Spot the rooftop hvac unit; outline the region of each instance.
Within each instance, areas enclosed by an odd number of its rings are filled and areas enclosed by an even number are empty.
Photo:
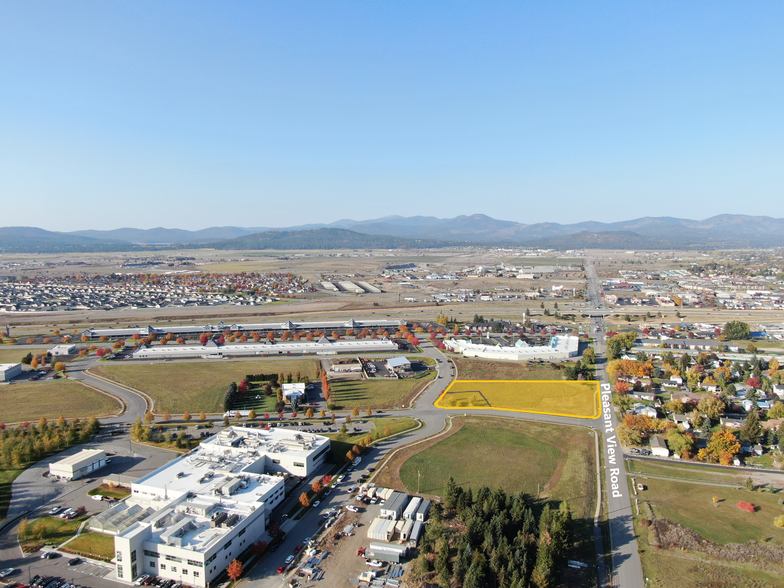
[[[222,526],[227,527],[231,527],[235,525],[238,521],[240,516],[236,514],[232,514],[225,520]]]
[[[211,523],[211,527],[215,528],[221,526],[222,524],[228,517],[227,513],[222,511],[212,518]]]

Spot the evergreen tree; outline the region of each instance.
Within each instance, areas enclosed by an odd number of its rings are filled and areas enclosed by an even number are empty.
[[[739,436],[740,440],[753,444],[759,443],[762,432],[762,427],[759,421],[757,410],[753,409],[748,415],[743,424],[739,432]]]

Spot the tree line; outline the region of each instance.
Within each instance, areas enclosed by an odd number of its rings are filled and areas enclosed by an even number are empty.
[[[486,486],[479,488],[474,497],[471,487],[463,490],[450,476],[444,495],[443,512],[440,504],[434,506],[415,566],[415,573],[421,576],[434,576],[439,585],[448,588],[454,586],[465,588],[548,588],[556,584],[558,577],[566,562],[567,554],[572,542],[572,518],[567,502],[562,502],[556,509],[548,504],[537,515],[530,500],[522,493],[508,495],[500,488],[492,491]],[[455,528],[465,529],[462,533],[454,533]]]
[[[11,469],[23,467],[36,462],[47,456],[88,441],[95,434],[99,431],[99,423],[95,416],[86,421],[78,419],[68,420],[61,416],[55,423],[50,423],[45,417],[41,417],[37,424],[26,422],[14,427],[8,427],[0,423],[0,466],[4,469]]]

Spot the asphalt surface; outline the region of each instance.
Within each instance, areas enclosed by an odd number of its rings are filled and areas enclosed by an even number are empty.
[[[623,588],[640,588],[644,586],[642,567],[633,526],[633,517],[621,444],[617,441],[616,428],[618,424],[617,415],[611,403],[610,385],[606,372],[605,322],[601,312],[596,314],[591,321],[597,359],[597,376],[602,385],[602,415],[596,427],[602,432],[601,449],[604,453],[605,485],[607,500],[607,511],[610,529],[612,557],[612,572],[611,585]],[[588,283],[589,307],[599,309],[603,307],[598,280],[593,266],[588,257],[586,267]]]

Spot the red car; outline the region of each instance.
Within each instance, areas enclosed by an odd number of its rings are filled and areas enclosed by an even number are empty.
[[[299,544],[294,550],[295,555],[296,554],[300,552],[302,550],[303,546],[303,545]]]
[[[281,566],[277,569],[277,573],[280,574],[282,574],[284,572],[285,568],[285,566]]]

